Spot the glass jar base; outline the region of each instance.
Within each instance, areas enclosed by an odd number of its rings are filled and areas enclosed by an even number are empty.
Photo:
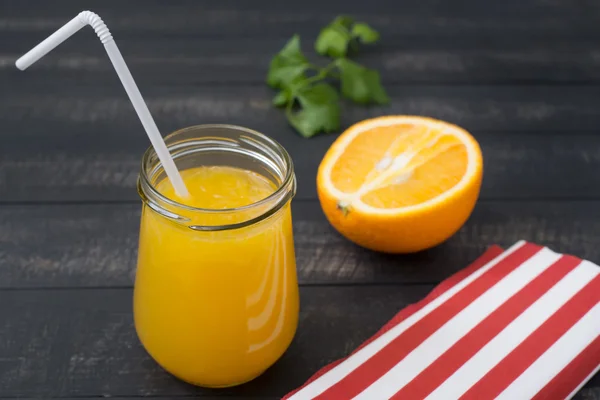
[[[222,389],[234,387],[242,385],[248,383],[261,376],[266,370],[264,370],[249,379],[245,379],[235,383],[227,384],[214,385],[199,383],[183,378],[165,369],[169,374],[182,381],[186,383],[197,387],[209,389]]]
[[[181,381],[194,386],[202,388],[213,389],[219,389],[228,388],[232,387],[239,386],[252,381],[262,375],[268,368],[268,367],[259,371],[258,373],[253,374],[248,378],[243,378],[232,383],[211,384],[202,382],[199,380],[195,380],[187,378],[173,371],[161,363],[152,353],[148,348],[138,333],[138,338],[142,347],[154,362],[166,372],[170,375]],[[137,328],[136,331],[137,334]]]

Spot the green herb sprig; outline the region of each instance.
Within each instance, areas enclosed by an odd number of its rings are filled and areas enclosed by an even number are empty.
[[[371,44],[378,41],[380,35],[367,24],[355,21],[349,16],[339,16],[322,29],[314,45],[316,52],[333,60],[328,65],[321,67],[310,62],[302,52],[299,35],[295,34],[271,61],[267,77],[268,86],[279,90],[273,99],[273,104],[284,109],[289,123],[304,137],[311,137],[320,132],[330,132],[338,130],[340,126],[340,97],[337,86],[339,86],[342,96],[358,104],[387,104],[389,99],[381,83],[378,71],[363,66],[349,59],[348,55],[355,54],[361,44]],[[338,80],[340,85],[332,85]]]

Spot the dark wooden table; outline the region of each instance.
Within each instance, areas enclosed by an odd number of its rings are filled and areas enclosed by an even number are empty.
[[[277,398],[303,383],[318,368],[347,354],[403,307],[422,298],[433,286],[477,257],[489,244],[509,245],[523,238],[600,263],[600,3],[596,0],[512,0],[491,2],[478,0],[300,1],[53,1],[4,0],[0,2],[0,398],[93,398],[182,397]],[[135,269],[140,203],[135,187],[141,156],[149,143],[94,31],[85,29],[27,72],[16,71],[14,60],[85,7],[98,12],[111,29],[162,132],[200,123],[234,123],[254,128],[273,137],[289,149],[296,164],[299,188],[293,207],[302,308],[298,334],[284,357],[261,377],[241,387],[218,391],[201,390],[176,380],[158,367],[141,348],[132,325],[132,281]],[[269,60],[293,33],[300,33],[308,50],[320,27],[339,13],[349,13],[372,24],[383,34],[381,43],[365,51],[359,60],[380,70],[393,102],[386,108],[345,107],[343,127],[370,116],[385,114],[423,114],[448,120],[468,128],[481,143],[486,164],[480,202],[465,227],[444,245],[413,256],[389,256],[362,250],[338,236],[323,218],[316,196],[314,178],[320,159],[337,134],[302,139],[287,124],[282,113],[269,105],[272,93],[264,83]],[[600,376],[594,377],[578,395],[577,399],[600,399]]]

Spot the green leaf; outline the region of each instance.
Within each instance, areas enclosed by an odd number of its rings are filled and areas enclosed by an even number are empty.
[[[308,67],[304,66],[291,66],[273,65],[272,63],[272,67],[268,74],[267,81],[270,86],[274,88],[281,88],[285,87],[290,83],[295,80],[299,77],[304,77],[304,73]]]
[[[308,138],[320,132],[330,132],[339,129],[340,123],[340,116],[339,97],[335,88],[328,84],[324,83],[318,83],[313,86],[305,88],[298,93],[296,97],[301,108],[298,112],[289,111],[287,115],[290,124],[303,136]]]
[[[298,63],[306,63],[307,60],[302,52],[300,38],[298,34],[295,34],[286,44],[278,54],[288,60],[297,62]]]
[[[273,105],[277,106],[278,107],[282,107],[286,105],[291,99],[292,101],[291,93],[288,91],[284,90],[282,91],[281,91],[274,97],[272,101]]]
[[[328,26],[322,29],[315,43],[315,49],[319,54],[335,58],[344,57],[347,52],[348,45],[351,39],[350,34],[335,26]]]
[[[369,44],[370,43],[375,43],[379,38],[379,33],[373,29],[368,25],[364,23],[356,23],[352,28],[351,32],[353,37],[359,38],[361,42]]]
[[[298,35],[294,35],[287,43],[279,53],[275,55],[271,62],[267,77],[267,83],[274,88],[282,88],[286,86],[296,79],[305,77],[304,73],[309,67],[308,61],[302,52],[300,46],[300,39]]]
[[[353,17],[342,15],[335,18],[332,23],[334,25],[338,25],[343,27],[349,31],[354,21]]]
[[[336,88],[325,82],[331,79],[340,79],[342,95],[358,103],[367,104],[373,103],[380,104],[388,103],[389,99],[380,81],[379,73],[346,59],[347,55],[357,49],[361,43],[375,43],[379,38],[379,34],[366,23],[357,23],[350,16],[342,15],[337,17],[322,29],[314,45],[317,53],[333,58],[329,65],[321,68],[310,63],[302,52],[299,35],[294,35],[271,61],[266,82],[272,87],[279,90],[272,100],[273,105],[284,108],[290,124],[304,137],[310,137],[320,132],[330,132],[340,129],[340,99]]]
[[[344,58],[337,61],[337,64],[340,69],[341,75],[341,89],[343,96],[352,100],[358,103],[365,104],[373,103],[380,104],[387,104],[389,99],[381,84],[378,71],[366,68],[356,63]]]

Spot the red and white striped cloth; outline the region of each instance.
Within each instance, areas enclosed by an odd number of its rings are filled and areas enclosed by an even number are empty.
[[[288,400],[327,399],[339,400],[350,399],[364,400],[391,399],[414,400],[491,399],[519,400],[570,399],[600,368],[600,269],[597,265],[526,242],[519,242],[503,253],[499,247],[492,247],[474,263],[442,283],[423,300],[404,309],[376,334],[348,357],[324,368],[313,376],[305,385],[283,398]]]

